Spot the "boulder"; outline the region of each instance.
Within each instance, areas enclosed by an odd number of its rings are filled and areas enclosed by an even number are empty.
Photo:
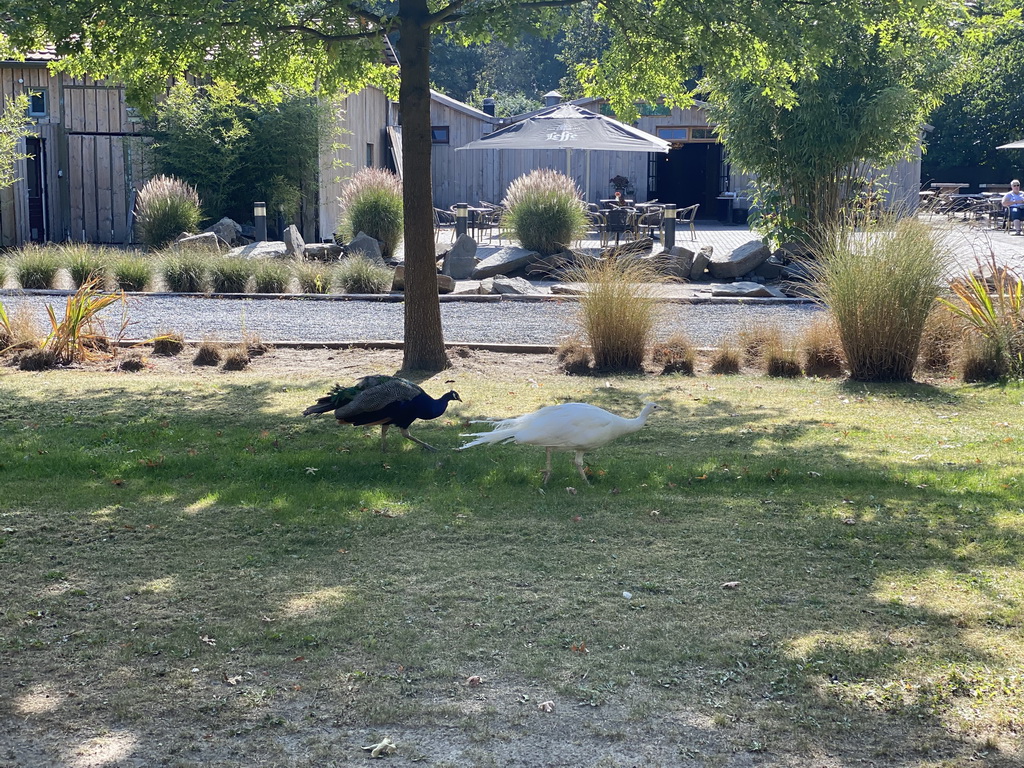
[[[292,257],[298,260],[302,260],[304,256],[305,243],[298,229],[295,225],[289,225],[285,230],[283,237],[288,254]]]
[[[715,284],[710,285],[712,297],[769,298],[785,298],[786,294],[777,288],[760,284],[755,282],[739,281],[731,283]]]
[[[479,284],[477,289],[477,293],[483,295],[490,295],[495,293],[494,288],[494,278],[485,278],[479,281]]]
[[[174,244],[174,248],[178,250],[202,250],[216,252],[221,252],[221,240],[215,232],[204,232],[203,233],[192,235],[185,233],[178,237]]]
[[[690,279],[694,280],[703,278],[705,271],[713,256],[713,246],[703,246],[694,256],[693,263],[690,272]]]
[[[748,275],[768,281],[778,280],[784,270],[784,264],[773,255],[750,273]]]
[[[382,266],[385,266],[379,241],[360,231],[349,243],[344,246],[345,253],[350,257],[354,257],[359,254],[373,262]]]
[[[340,260],[344,254],[342,247],[334,243],[309,243],[304,246],[303,253],[303,257],[307,260],[326,262],[332,262]]]
[[[462,234],[456,241],[448,252],[444,254],[441,273],[457,280],[464,280],[472,277],[479,261],[476,256],[477,248],[476,242],[469,235]]]
[[[238,256],[251,259],[268,258],[289,258],[286,246],[283,241],[259,241],[248,245],[234,248],[226,255],[234,257]]]
[[[689,279],[692,270],[695,252],[681,246],[675,246],[667,250],[662,251],[649,257],[654,261],[657,270],[660,274],[670,277],[682,279]]]
[[[525,268],[534,261],[540,258],[537,252],[513,246],[505,246],[478,263],[472,274],[472,279],[482,279],[501,274],[508,274],[518,269]]]
[[[541,257],[527,266],[525,274],[535,279],[549,278],[562,279],[567,271],[593,260],[587,255],[582,253],[578,254],[568,251],[564,251],[548,256]]]
[[[242,235],[242,227],[236,222],[228,217],[225,217],[204,231],[216,234],[222,240],[230,246],[234,246],[239,242]]]
[[[720,279],[737,278],[754,270],[770,257],[771,253],[770,249],[760,241],[751,240],[735,249],[729,254],[712,257],[708,265],[708,270],[713,278]]]
[[[442,294],[451,293],[455,287],[455,281],[450,276],[442,275],[437,275],[438,292]],[[391,291],[404,291],[405,287],[404,281],[405,265],[398,265],[395,269]]]
[[[524,278],[518,277],[507,277],[502,275],[493,278],[493,292],[498,294],[509,295],[543,295],[544,292],[537,288]]]
[[[551,287],[551,293],[554,295],[579,296],[585,294],[585,288],[578,285],[571,285],[557,284]]]

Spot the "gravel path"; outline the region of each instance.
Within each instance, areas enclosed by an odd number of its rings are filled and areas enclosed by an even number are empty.
[[[129,298],[127,338],[146,339],[162,332],[175,331],[190,339],[212,338],[226,342],[239,338],[243,330],[257,335],[266,342],[335,342],[369,340],[399,340],[403,338],[404,306],[401,302],[304,300],[300,299],[217,299],[162,296],[142,296]],[[576,302],[535,302],[503,301],[494,303],[445,302],[440,305],[445,341],[460,343],[556,344],[575,329]],[[797,332],[821,311],[810,304],[775,304],[665,303],[657,334],[661,339],[680,329],[686,332],[697,346],[714,346],[743,328],[775,323],[788,332]],[[3,290],[0,299],[10,312],[30,308],[42,328],[49,326],[44,307],[50,303],[60,316],[65,298],[52,295],[28,295]],[[120,310],[117,304],[102,315],[110,333],[120,324]]]

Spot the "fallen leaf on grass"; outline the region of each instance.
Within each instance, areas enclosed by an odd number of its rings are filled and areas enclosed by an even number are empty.
[[[573,643],[570,647],[571,651],[585,654],[590,653],[586,646],[585,642],[582,642],[578,644]]]
[[[244,678],[240,675],[230,676],[232,677],[227,676],[226,673],[222,673],[222,679],[226,684],[230,686],[234,686],[241,682]]]
[[[369,751],[372,758],[377,758],[393,754],[397,751],[397,745],[391,741],[389,737],[385,737],[378,743],[373,745],[361,747],[365,751]]]
[[[201,636],[201,641],[206,644],[212,647],[216,647],[216,639],[206,635]]]
[[[568,494],[575,496],[578,492],[576,488],[569,486],[571,487],[566,487],[566,490]]]
[[[546,713],[550,713],[554,711],[555,707],[554,702],[550,700],[548,700],[538,704],[538,710]]]
[[[742,582],[736,581],[731,581],[720,584],[720,589],[731,590],[738,589],[741,583]]]
[[[473,687],[478,686],[482,684],[482,679],[479,675],[474,675],[467,678],[466,682],[469,686]]]

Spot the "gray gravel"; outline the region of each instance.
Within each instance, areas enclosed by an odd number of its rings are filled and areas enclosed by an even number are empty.
[[[226,342],[239,338],[243,330],[260,336],[265,342],[335,342],[403,339],[404,303],[398,302],[339,300],[212,298],[142,295],[129,298],[127,338],[145,339],[166,331],[179,332],[189,339],[211,338]],[[464,343],[555,344],[574,331],[577,305],[574,301],[545,302],[502,301],[494,303],[460,302],[441,303],[442,324],[446,342]],[[699,346],[714,346],[743,328],[775,323],[788,332],[797,332],[821,311],[809,304],[765,303],[725,304],[717,303],[665,303],[657,334],[660,339],[681,328]],[[0,291],[0,299],[10,311],[31,308],[42,328],[48,326],[44,307],[50,303],[60,317],[65,299],[61,296]],[[120,305],[115,305],[102,315],[109,334],[120,325]]]

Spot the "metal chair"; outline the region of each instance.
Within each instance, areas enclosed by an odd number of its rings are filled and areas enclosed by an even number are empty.
[[[688,224],[691,232],[691,240],[695,240],[695,226],[694,224],[695,216],[700,204],[695,204],[679,210],[678,209],[676,218],[677,222],[677,228],[683,224]]]
[[[605,245],[610,240],[610,236],[614,233],[616,240],[616,246],[619,245],[620,238],[628,240],[634,236],[634,227],[635,215],[631,208],[620,207],[613,207],[606,212],[605,237],[604,236]]]
[[[451,231],[451,239],[454,243],[456,228],[456,218],[453,212],[440,209],[435,207],[433,216],[434,220],[435,238],[435,242],[440,242],[440,236],[443,231]]]

